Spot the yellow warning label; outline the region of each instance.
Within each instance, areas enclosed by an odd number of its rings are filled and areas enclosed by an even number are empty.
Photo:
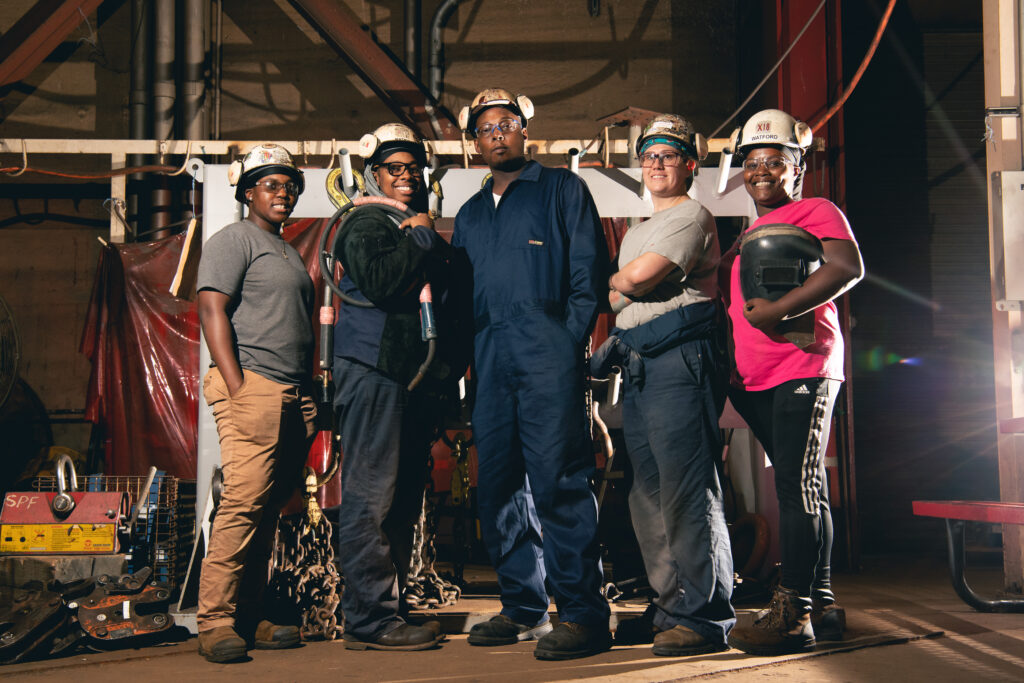
[[[116,551],[116,524],[6,524],[0,526],[0,553],[111,553]]]

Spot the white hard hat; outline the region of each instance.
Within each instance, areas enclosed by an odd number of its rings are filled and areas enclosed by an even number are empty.
[[[304,189],[304,176],[294,163],[289,153],[285,148],[275,144],[267,143],[257,145],[250,150],[242,159],[232,162],[228,170],[228,179],[230,184],[236,186],[235,199],[240,202],[245,202],[244,192],[254,185],[256,181],[265,176],[276,173],[281,173],[290,176],[298,187],[298,193],[302,193]]]
[[[742,153],[752,148],[763,146],[781,146],[804,152],[810,147],[813,139],[811,128],[805,123],[797,120],[786,112],[775,109],[766,109],[754,115],[739,129],[733,133],[730,146],[735,152]]]
[[[500,107],[507,108],[518,116],[521,120],[522,128],[526,127],[528,120],[534,116],[534,106],[531,100],[523,95],[515,95],[504,88],[489,88],[480,92],[475,96],[470,105],[464,106],[460,112],[458,119],[459,126],[470,135],[475,137],[475,124],[478,117],[486,110],[493,107]]]
[[[375,163],[383,153],[395,149],[402,149],[411,153],[425,166],[427,158],[427,151],[423,141],[417,133],[408,126],[400,123],[388,123],[379,127],[371,133],[363,135],[359,142],[358,154],[363,158]]]

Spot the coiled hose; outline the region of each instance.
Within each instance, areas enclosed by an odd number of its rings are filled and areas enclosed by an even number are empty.
[[[372,302],[355,299],[343,291],[334,280],[334,270],[329,261],[336,252],[344,221],[362,207],[372,206],[382,210],[401,220],[417,215],[403,203],[387,197],[364,196],[356,198],[338,209],[329,221],[321,235],[319,247],[319,257],[321,273],[328,287],[344,302],[356,307],[369,308],[376,307]],[[419,294],[421,331],[422,339],[428,342],[427,356],[406,389],[412,391],[422,380],[435,356],[437,334],[434,320],[431,289],[429,282],[424,285]],[[332,232],[332,228],[338,223],[338,229]],[[328,250],[328,239],[331,245]]]

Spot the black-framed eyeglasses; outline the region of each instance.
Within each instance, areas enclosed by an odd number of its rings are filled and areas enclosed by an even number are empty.
[[[504,133],[510,133],[521,129],[521,123],[518,119],[510,118],[500,120],[496,123],[487,123],[477,127],[474,132],[477,137],[488,137],[492,135],[497,131]]]
[[[374,169],[385,168],[390,176],[395,177],[400,177],[407,169],[410,174],[415,176],[422,175],[423,170],[419,164],[415,162],[410,163],[396,162],[387,162],[389,163],[375,164]]]
[[[646,167],[655,165],[660,161],[664,167],[676,167],[682,163],[684,156],[676,152],[666,152],[658,153],[648,152],[640,155],[641,166]]]
[[[276,193],[283,187],[288,195],[294,196],[298,196],[298,185],[292,181],[287,181],[283,183],[272,179],[266,179],[255,182],[255,185],[258,185],[264,188],[271,193]]]
[[[743,162],[742,167],[746,172],[756,172],[759,166],[764,165],[768,171],[780,171],[792,162],[780,156],[774,156],[772,157],[757,159],[748,159]]]

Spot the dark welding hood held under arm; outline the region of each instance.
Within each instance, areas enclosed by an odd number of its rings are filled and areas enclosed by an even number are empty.
[[[774,302],[791,290],[799,286],[822,264],[823,248],[820,240],[802,228],[793,225],[780,223],[761,226],[741,236],[740,251],[740,267],[741,289],[745,300],[760,298]]]

